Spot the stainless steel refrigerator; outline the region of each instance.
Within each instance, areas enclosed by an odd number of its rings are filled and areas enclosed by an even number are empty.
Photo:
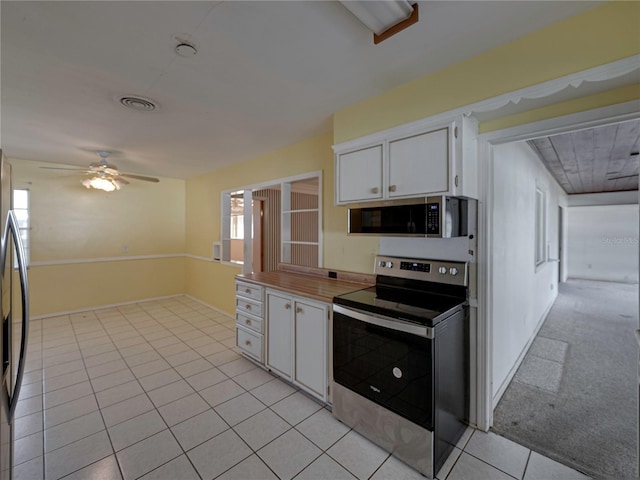
[[[0,190],[0,225],[1,229],[0,262],[0,284],[1,288],[0,309],[2,316],[2,327],[0,331],[0,344],[2,364],[2,381],[0,397],[0,480],[8,480],[12,479],[13,457],[13,420],[19,397],[26,357],[29,324],[27,266],[17,218],[12,209],[12,199],[11,166],[5,159],[0,148],[1,185]],[[11,285],[15,270],[19,280],[19,286]],[[20,300],[14,301],[14,293]],[[14,287],[20,290],[14,292]]]

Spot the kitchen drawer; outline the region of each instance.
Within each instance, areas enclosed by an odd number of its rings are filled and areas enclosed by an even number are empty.
[[[239,326],[250,329],[262,334],[263,333],[263,322],[261,318],[255,317],[251,315],[238,312],[236,315],[236,324]]]
[[[247,283],[236,281],[236,295],[241,297],[250,298],[259,301],[263,301],[263,287]]]
[[[236,299],[236,313],[248,313],[253,315],[257,317],[263,318],[263,306],[261,302],[244,298],[238,297]]]
[[[263,351],[262,342],[263,336],[252,331],[246,330],[243,328],[239,327],[236,329],[237,335],[237,344],[240,349],[250,356],[263,363],[263,357],[262,353]]]

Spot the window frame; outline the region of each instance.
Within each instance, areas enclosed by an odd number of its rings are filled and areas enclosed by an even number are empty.
[[[242,267],[242,274],[250,274],[252,270],[252,209],[253,191],[275,186],[279,186],[284,195],[291,183],[316,177],[318,177],[318,268],[323,266],[323,238],[322,225],[323,217],[322,213],[323,195],[322,170],[297,175],[258,183],[221,191],[220,244],[220,263],[237,267]],[[230,257],[231,223],[230,209],[231,205],[231,194],[242,191],[245,199],[244,206],[244,255],[243,262],[231,261]],[[285,237],[281,235],[281,250],[283,245],[282,241]]]
[[[534,200],[534,227],[535,231],[534,252],[534,263],[536,268],[539,268],[548,261],[547,254],[547,200],[547,196],[545,190],[538,186],[536,186]]]
[[[27,188],[14,188],[12,191],[11,203],[13,212],[23,211],[26,212],[26,226],[18,226],[19,232],[17,232],[22,240],[25,256],[25,263],[28,268],[31,256],[30,251],[31,209],[31,205],[30,190]],[[26,196],[26,208],[20,207],[16,207],[16,192],[25,192]],[[17,258],[14,254],[13,263],[13,268],[16,269],[18,268]]]

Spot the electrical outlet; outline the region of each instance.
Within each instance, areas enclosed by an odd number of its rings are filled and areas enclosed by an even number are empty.
[[[337,277],[337,272],[331,271],[328,272],[328,277],[331,278],[332,278],[336,279]]]

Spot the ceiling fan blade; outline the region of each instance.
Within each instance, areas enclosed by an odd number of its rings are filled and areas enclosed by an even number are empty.
[[[134,179],[151,182],[158,183],[159,179],[157,178],[125,173],[119,173],[118,175],[121,177],[131,178]]]
[[[39,168],[43,169],[58,170],[78,171],[82,172],[86,172],[87,170],[84,168],[79,168],[81,167],[76,168],[58,167],[52,167],[40,166]]]

